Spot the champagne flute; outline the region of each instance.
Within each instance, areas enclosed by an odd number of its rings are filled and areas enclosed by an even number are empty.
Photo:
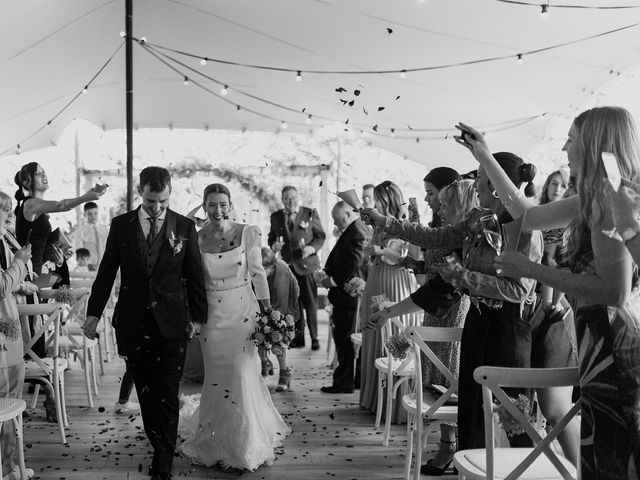
[[[495,214],[490,214],[480,217],[480,225],[485,238],[491,247],[496,251],[497,255],[501,254],[503,244],[503,240],[499,223]]]

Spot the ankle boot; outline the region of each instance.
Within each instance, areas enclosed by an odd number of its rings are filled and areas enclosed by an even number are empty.
[[[285,369],[281,369],[279,376],[278,385],[275,390],[278,392],[286,391],[290,390],[291,372],[290,367]]]

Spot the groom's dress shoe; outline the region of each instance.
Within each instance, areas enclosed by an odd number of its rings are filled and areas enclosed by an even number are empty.
[[[323,393],[330,393],[334,394],[339,393],[349,394],[354,392],[354,388],[348,389],[343,388],[336,386],[324,386],[320,388]]]
[[[311,349],[314,351],[316,351],[320,349],[320,346],[318,340],[314,339],[312,342]]]

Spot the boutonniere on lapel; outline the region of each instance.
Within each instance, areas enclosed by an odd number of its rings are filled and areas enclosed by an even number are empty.
[[[299,224],[300,228],[303,229],[307,229],[309,226],[309,222],[305,221],[301,221]]]
[[[181,252],[185,242],[187,238],[180,235],[175,235],[173,231],[171,231],[168,238],[169,243],[173,251],[174,256]]]

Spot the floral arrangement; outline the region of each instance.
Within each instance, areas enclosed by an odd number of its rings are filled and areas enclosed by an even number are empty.
[[[499,420],[507,436],[511,437],[523,434],[524,430],[521,425],[517,421],[501,403],[497,408],[497,412]],[[535,420],[531,412],[531,408],[529,398],[522,394],[519,394],[517,399],[512,398],[510,397],[511,402],[516,406],[516,408],[522,412],[529,423],[533,423]]]
[[[410,348],[411,344],[408,337],[403,333],[399,333],[391,336],[386,342],[386,346],[387,350],[392,356],[394,358],[398,360],[403,360],[406,358],[409,347]]]
[[[366,283],[362,278],[358,277],[354,277],[346,283],[344,287],[345,292],[349,294],[349,295],[353,297],[357,297],[361,296],[364,290]]]
[[[57,303],[61,303],[66,304],[70,306],[74,305],[76,301],[76,297],[70,287],[66,285],[61,285],[56,291],[54,299]]]
[[[16,340],[21,338],[21,331],[20,324],[18,320],[3,316],[4,317],[0,317],[0,334],[4,337],[1,339],[5,339]]]
[[[376,313],[383,310],[385,308],[392,306],[394,303],[389,300],[384,293],[380,295],[376,295],[371,297],[370,302],[370,308],[373,313]]]
[[[180,235],[175,235],[173,231],[171,231],[168,240],[171,248],[172,248],[174,256],[178,254],[182,251],[185,241],[187,241],[187,238]]]
[[[270,351],[275,355],[279,357],[283,356],[295,334],[295,323],[292,315],[288,314],[284,314],[277,310],[272,310],[263,314],[257,313],[258,319],[253,333],[249,337],[257,347]]]

